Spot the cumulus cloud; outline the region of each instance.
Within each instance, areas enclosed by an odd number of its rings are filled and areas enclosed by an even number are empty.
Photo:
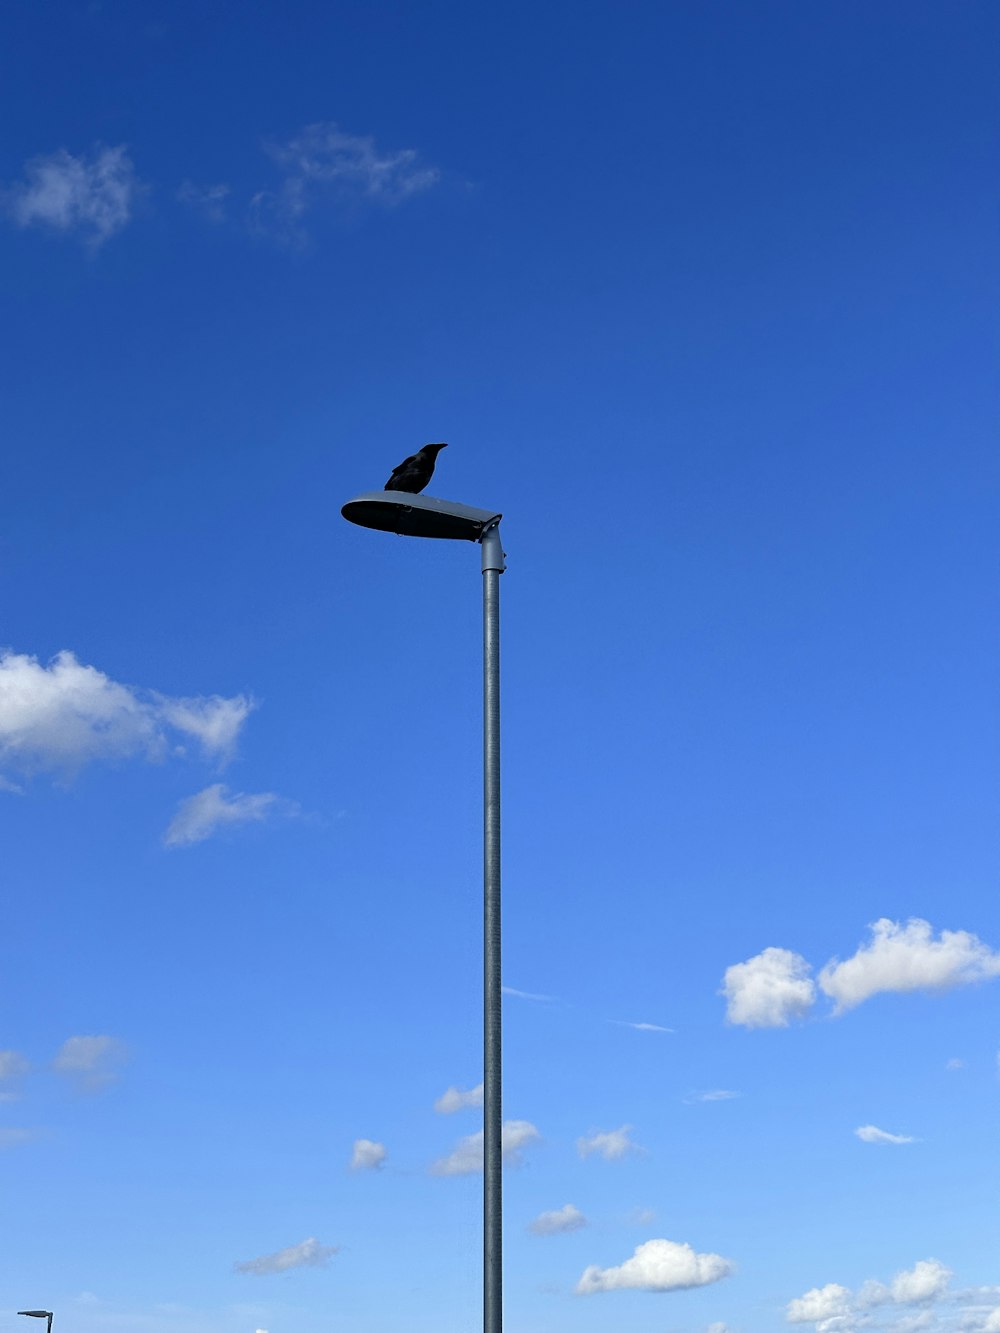
[[[725,972],[722,991],[727,1001],[727,1022],[752,1028],[788,1026],[792,1019],[803,1016],[815,1002],[815,985],[810,976],[811,966],[800,955],[783,948],[769,947],[747,961],[730,966]]]
[[[118,1077],[119,1068],[127,1057],[126,1046],[118,1039],[108,1035],[81,1035],[68,1038],[59,1049],[52,1063],[53,1070],[71,1079],[80,1087],[89,1091],[96,1091],[108,1085]]]
[[[870,1124],[858,1127],[854,1131],[855,1135],[864,1142],[900,1145],[913,1143],[917,1141],[914,1137],[891,1133]]]
[[[640,1151],[639,1147],[628,1137],[632,1126],[626,1124],[615,1130],[609,1131],[597,1131],[577,1139],[577,1149],[582,1159],[592,1155],[598,1155],[608,1160],[618,1160],[631,1152]]]
[[[719,1281],[732,1271],[732,1262],[715,1253],[696,1253],[689,1244],[662,1239],[652,1239],[638,1246],[632,1257],[616,1267],[602,1268],[592,1265],[585,1269],[576,1287],[578,1294],[591,1294],[619,1289],[642,1289],[652,1291],[667,1291],[703,1286]]]
[[[206,840],[221,828],[252,822],[261,822],[274,813],[295,814],[297,809],[296,805],[272,793],[245,794],[237,793],[230,795],[225,784],[217,783],[210,786],[181,802],[163,837],[164,844],[169,847],[187,846]]]
[[[547,1236],[579,1230],[587,1225],[587,1220],[583,1213],[572,1204],[568,1203],[561,1208],[543,1212],[530,1223],[528,1229],[533,1233],[540,1236]]]
[[[91,761],[139,758],[155,761],[163,758],[172,746],[176,750],[178,736],[194,738],[206,759],[224,761],[231,755],[242,726],[255,704],[246,695],[175,698],[118,683],[96,668],[80,663],[71,651],[62,651],[46,666],[32,656],[8,652],[0,655],[0,765],[27,772],[46,771],[71,775]]]
[[[339,1252],[339,1246],[320,1244],[315,1237],[310,1237],[299,1244],[285,1248],[274,1253],[249,1260],[235,1263],[234,1268],[235,1272],[257,1275],[265,1275],[281,1273],[300,1267],[322,1267],[327,1265],[332,1257]]]
[[[810,1289],[804,1295],[789,1302],[786,1311],[786,1320],[791,1323],[822,1322],[850,1314],[853,1309],[853,1300],[851,1291],[847,1287],[834,1283],[830,1283],[821,1288]]]
[[[891,1327],[897,1332],[937,1325],[926,1308],[946,1296],[952,1271],[939,1261],[932,1258],[918,1261],[913,1268],[898,1272],[888,1284],[875,1280],[866,1281],[856,1295],[847,1287],[834,1283],[812,1289],[788,1304],[786,1311],[787,1321],[794,1323],[816,1322],[820,1333],[833,1333],[837,1329],[846,1329],[871,1322],[870,1311],[879,1306],[926,1307],[920,1314],[901,1317],[898,1310]]]
[[[994,952],[975,935],[965,931],[942,930],[936,938],[931,924],[919,918],[910,919],[905,925],[883,918],[871,925],[871,940],[843,963],[834,958],[820,971],[819,982],[822,990],[835,1001],[837,1013],[852,1008],[880,992],[909,992],[921,990],[938,990],[1000,976],[1000,953]]]
[[[384,1145],[378,1142],[361,1138],[354,1141],[350,1168],[355,1171],[379,1169],[387,1158],[387,1151]]]
[[[452,1085],[434,1102],[434,1110],[440,1114],[452,1114],[463,1109],[483,1107],[484,1087],[482,1082],[469,1090],[462,1090]]]
[[[97,144],[89,155],[74,156],[65,149],[31,159],[25,166],[25,179],[4,191],[3,200],[6,212],[21,227],[40,226],[64,233],[79,233],[93,249],[98,247],[128,223],[141,187],[125,146],[109,147]]]
[[[729,1333],[728,1326],[723,1322],[717,1321],[709,1325],[705,1333]]]
[[[461,1139],[451,1153],[433,1163],[430,1168],[431,1174],[439,1176],[452,1176],[479,1173],[483,1170],[484,1134],[480,1131]],[[536,1127],[527,1121],[511,1120],[503,1123],[501,1142],[503,1161],[509,1165],[520,1165],[523,1159],[521,1149],[542,1138]]]
[[[251,201],[251,224],[255,230],[294,239],[302,235],[301,221],[310,206],[323,194],[393,207],[434,186],[441,177],[438,169],[421,164],[416,149],[380,150],[371,136],[357,135],[341,130],[333,121],[308,125],[288,141],[269,140],[264,150],[283,173],[278,189],[258,192]]]

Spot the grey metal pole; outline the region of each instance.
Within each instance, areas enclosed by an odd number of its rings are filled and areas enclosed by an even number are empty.
[[[502,1123],[501,1040],[500,761],[499,578],[505,567],[498,523],[485,531],[481,539],[482,551],[484,630],[484,1283],[484,1333],[502,1333]]]

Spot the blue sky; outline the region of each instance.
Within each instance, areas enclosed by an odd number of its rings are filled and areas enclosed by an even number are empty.
[[[447,440],[430,493],[502,510],[504,871],[506,1313],[510,1333],[720,1333],[1000,1330],[996,1219],[1000,940],[997,888],[997,9],[988,3],[398,4],[11,2],[0,42],[4,481],[0,491],[0,811],[4,898],[0,1158],[6,1184],[0,1333],[27,1307],[52,1308],[63,1331],[163,1333],[464,1333],[480,1319],[480,579],[476,551],[351,528],[338,510],[425,441]]]

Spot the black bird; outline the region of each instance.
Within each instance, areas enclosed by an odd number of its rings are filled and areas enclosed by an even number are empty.
[[[447,446],[445,442],[427,444],[415,454],[407,458],[394,469],[384,489],[414,493],[420,493],[428,483],[434,471],[436,461],[439,450]]]

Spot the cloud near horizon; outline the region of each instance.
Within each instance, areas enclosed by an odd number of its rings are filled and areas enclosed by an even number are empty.
[[[636,1247],[633,1256],[617,1267],[601,1268],[593,1264],[585,1269],[575,1288],[578,1294],[592,1294],[621,1289],[636,1289],[660,1292],[685,1289],[712,1284],[728,1276],[733,1270],[732,1262],[715,1253],[696,1253],[688,1243],[679,1243],[664,1239],[652,1239]]]
[[[327,1246],[321,1245],[315,1237],[310,1237],[299,1244],[251,1260],[234,1263],[234,1272],[256,1275],[267,1275],[287,1272],[296,1268],[307,1267],[322,1267],[327,1265],[332,1257],[339,1252],[340,1247],[333,1245]]]
[[[127,226],[142,188],[124,144],[113,147],[96,144],[89,154],[75,156],[63,148],[47,155],[36,156],[25,163],[24,180],[7,187],[0,196],[6,212],[19,227],[41,226],[62,233],[78,233],[93,250]]]
[[[875,1308],[887,1305],[928,1307],[946,1295],[953,1272],[939,1261],[932,1258],[917,1262],[912,1269],[899,1271],[888,1285],[876,1280],[867,1280],[856,1294],[841,1284],[831,1283],[810,1290],[789,1302],[786,1308],[786,1320],[790,1323],[815,1323],[820,1333],[831,1333],[842,1329],[846,1333],[862,1322],[871,1322],[868,1312]],[[907,1325],[912,1328],[933,1326],[924,1319],[919,1325]]]

